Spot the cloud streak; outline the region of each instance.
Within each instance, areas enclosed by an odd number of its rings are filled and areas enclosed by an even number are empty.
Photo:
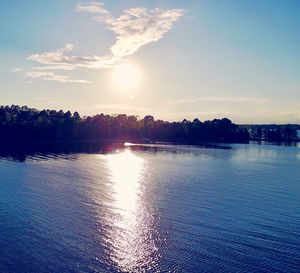
[[[268,98],[248,97],[199,97],[201,98],[189,99],[188,99],[173,101],[166,102],[166,105],[178,105],[191,103],[204,102],[219,102],[238,103],[252,103],[263,104],[268,102],[271,100]]]
[[[25,75],[27,78],[36,79],[40,79],[50,81],[54,81],[62,83],[89,83],[88,81],[84,80],[73,79],[69,76],[65,75],[58,75],[53,72],[51,72],[37,71],[39,72],[33,71],[29,72],[26,72]]]
[[[142,107],[127,106],[122,104],[96,104],[95,103],[94,108],[99,109],[107,110],[118,111],[137,111],[142,113],[146,113],[149,109]]]
[[[16,69],[11,69],[10,72],[13,73],[23,72],[23,69],[21,68],[14,68]]]
[[[38,54],[34,54],[28,57],[29,60],[34,61],[47,66],[45,67],[35,67],[35,69],[56,70],[73,70],[79,68],[95,68],[104,67],[112,64],[114,60],[113,58],[107,56],[101,57],[95,55],[89,56],[68,56],[65,54],[74,50],[75,46],[71,44],[66,44],[64,47],[55,51],[46,52]]]
[[[24,74],[28,77],[50,80],[56,80],[60,82],[77,82],[66,76],[58,76],[48,70],[67,70],[69,71],[77,69],[98,69],[112,66],[123,58],[134,54],[144,46],[150,43],[160,40],[173,26],[176,21],[184,14],[184,10],[180,9],[174,9],[166,10],[156,9],[148,10],[142,7],[127,9],[123,11],[119,17],[114,17],[109,11],[105,9],[104,4],[100,2],[92,2],[86,5],[80,4],[77,5],[77,12],[87,12],[94,15],[94,19],[104,25],[116,35],[115,42],[109,49],[109,53],[103,56],[94,55],[86,56],[76,56],[71,54],[74,49],[74,45],[70,44],[66,44],[63,48],[53,51],[33,54],[28,57],[29,60],[38,63],[43,66],[35,66],[33,70],[40,70],[43,72],[28,72]],[[82,83],[82,80],[77,81]]]

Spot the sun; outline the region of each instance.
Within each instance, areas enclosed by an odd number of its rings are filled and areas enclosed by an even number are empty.
[[[136,65],[129,63],[125,63],[115,66],[113,69],[111,77],[112,83],[117,89],[124,91],[133,91],[137,89],[140,85],[142,80],[142,75],[140,70]]]

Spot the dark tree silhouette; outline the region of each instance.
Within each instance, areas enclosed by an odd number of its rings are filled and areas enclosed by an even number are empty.
[[[300,130],[300,129],[299,125],[295,125],[291,124],[283,125],[269,124],[267,125],[247,125],[241,126],[248,130],[250,137],[251,140],[258,140],[258,141],[262,140],[274,142],[295,142],[299,141],[299,136],[298,138],[297,130]]]
[[[273,141],[293,141],[298,140],[296,128],[291,126],[273,126],[269,127],[256,125],[238,126],[226,118],[203,122],[196,118],[192,121],[184,119],[182,122],[171,122],[160,120],[155,120],[153,116],[148,115],[141,119],[123,114],[116,116],[101,114],[90,117],[81,118],[77,111],[73,114],[69,111],[44,110],[40,111],[26,106],[19,106],[13,105],[0,107],[0,137],[1,143],[16,142],[78,142],[101,141],[161,141],[196,144],[202,142],[246,142],[252,139],[263,139]]]

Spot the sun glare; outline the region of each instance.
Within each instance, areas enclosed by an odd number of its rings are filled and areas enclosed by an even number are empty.
[[[112,84],[117,88],[120,90],[125,91],[131,91],[135,90],[139,87],[141,83],[142,77],[141,71],[139,70],[137,66],[128,63],[124,63],[117,66],[113,69],[112,74]]]

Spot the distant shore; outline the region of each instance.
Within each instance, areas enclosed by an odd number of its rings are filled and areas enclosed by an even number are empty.
[[[237,125],[227,118],[217,119],[202,121],[197,118],[191,121],[186,119],[176,122],[172,122],[160,120],[155,120],[153,116],[148,115],[141,119],[136,116],[129,116],[125,114],[121,114],[115,116],[100,114],[90,117],[81,117],[78,111],[74,113],[54,110],[39,110],[25,106],[11,105],[13,106],[0,106],[0,146],[5,146],[9,144],[28,145],[51,144],[51,145],[72,144],[84,144],[86,145],[97,142],[103,143],[132,142],[155,143],[160,142],[178,144],[225,143],[246,143],[253,140],[259,141],[282,142],[299,142],[298,130],[300,125]]]

